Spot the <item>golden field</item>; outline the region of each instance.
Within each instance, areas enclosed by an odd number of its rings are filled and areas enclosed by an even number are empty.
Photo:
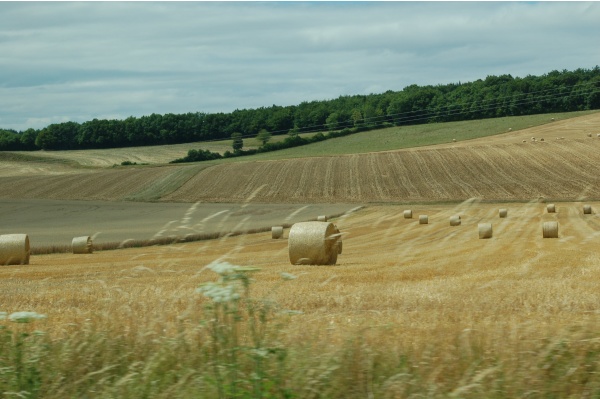
[[[202,168],[195,166],[162,166],[127,170],[127,179],[118,177],[122,170],[84,170],[90,181],[76,174],[7,176],[0,178],[1,198],[125,199],[181,168],[198,168],[159,200],[186,203],[218,202],[279,203],[352,203],[366,206],[332,219],[343,234],[343,251],[335,266],[301,266],[289,264],[286,237],[275,241],[268,232],[172,245],[102,251],[89,255],[57,254],[32,256],[30,266],[0,266],[0,310],[8,313],[28,309],[48,316],[30,327],[44,330],[56,342],[76,340],[81,331],[105,331],[134,348],[183,335],[194,341],[200,334],[206,300],[194,290],[201,284],[218,279],[206,266],[217,260],[261,269],[252,274],[251,296],[272,299],[283,309],[296,310],[302,313],[278,319],[276,343],[291,349],[289,371],[284,383],[299,397],[467,398],[554,397],[591,398],[600,396],[600,289],[600,173],[600,139],[586,134],[600,130],[600,112],[585,116],[483,139],[424,148],[354,155],[264,162],[239,162]],[[124,388],[107,380],[93,384],[106,398]],[[559,238],[542,238],[542,222],[558,221]],[[478,239],[478,223],[493,223],[493,238]],[[83,380],[96,371],[86,363],[87,370],[76,375]],[[460,214],[461,226],[449,226],[449,218]],[[418,215],[429,215],[429,225],[419,225]],[[593,214],[583,215],[583,204],[592,204]],[[101,368],[118,361],[116,356],[99,363]],[[283,282],[282,273],[291,273],[298,278]],[[405,208],[414,211],[412,220],[403,218]],[[556,203],[556,213],[547,213],[547,203]],[[48,397],[59,397],[62,388],[56,387]],[[508,210],[507,218],[498,217],[500,207]],[[174,397],[193,397],[185,389]],[[182,217],[173,226],[190,223]],[[252,219],[261,221],[261,213],[253,213]],[[532,144],[531,136],[546,140]],[[131,370],[113,378],[125,378]],[[74,398],[79,388],[70,388]]]

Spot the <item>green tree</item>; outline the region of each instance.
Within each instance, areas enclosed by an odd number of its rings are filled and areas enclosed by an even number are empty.
[[[232,140],[233,140],[232,147],[234,151],[234,152],[238,152],[242,150],[243,146],[243,138],[242,133],[238,132],[234,132],[231,136]]]
[[[258,134],[257,133],[256,139],[262,142],[263,146],[270,140],[272,136],[270,132],[265,129],[261,129]]]
[[[326,120],[326,124],[329,131],[331,131],[336,130],[339,126],[340,119],[339,114],[334,112],[329,115]]]

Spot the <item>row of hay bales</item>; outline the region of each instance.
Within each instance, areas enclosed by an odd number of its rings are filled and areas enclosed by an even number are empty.
[[[342,239],[342,235],[336,225],[328,221],[325,215],[317,216],[317,221],[300,222],[293,224],[289,232],[288,239],[288,250],[290,263],[294,265],[332,265],[336,264],[338,255],[342,253],[343,248]],[[271,230],[272,234],[272,239],[283,239],[283,226],[273,226]]]
[[[7,234],[3,235],[0,235],[0,265],[25,265],[29,264],[31,249],[29,237],[27,234]],[[86,254],[93,253],[93,245],[91,237],[86,236],[72,238],[72,250],[74,254]]]
[[[558,238],[558,222],[553,221],[542,222],[542,234],[543,238]],[[479,223],[478,226],[479,239],[485,239],[492,238],[493,234],[493,230],[492,223]],[[454,215],[450,217],[450,226],[461,226],[461,215]],[[428,215],[419,215],[419,224],[428,224],[429,220]],[[508,215],[508,210],[505,208],[499,208],[499,218],[506,218]],[[547,213],[556,213],[556,208],[555,204],[548,204],[546,208]],[[587,204],[583,206],[583,214],[592,214],[592,206]],[[405,219],[412,219],[412,210],[404,210],[403,214]]]

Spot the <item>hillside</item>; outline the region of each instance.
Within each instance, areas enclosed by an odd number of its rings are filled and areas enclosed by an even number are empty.
[[[276,202],[305,203],[340,202],[344,203],[458,201],[473,197],[497,201],[529,200],[542,196],[558,200],[576,200],[581,197],[600,198],[600,140],[595,135],[600,132],[600,112],[484,138],[426,147],[336,156],[313,157],[272,161],[243,161],[217,164],[203,163],[199,164],[98,169],[90,168],[79,169],[62,164],[9,161],[0,163],[0,198],[13,199],[152,200],[183,202]],[[531,143],[530,137],[545,138],[544,142]],[[27,173],[17,172],[19,167],[28,169]],[[346,137],[333,140],[352,140],[356,138]]]

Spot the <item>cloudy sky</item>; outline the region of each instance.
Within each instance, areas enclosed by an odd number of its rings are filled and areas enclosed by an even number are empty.
[[[0,1],[0,128],[22,130],[70,120],[80,122],[93,119],[121,119],[154,113],[221,112],[275,105],[294,105],[306,101],[332,99],[340,96],[398,91],[411,84],[423,85],[473,81],[491,75],[510,74],[514,77],[544,74],[553,70],[591,69],[600,64],[600,2],[8,2]]]

